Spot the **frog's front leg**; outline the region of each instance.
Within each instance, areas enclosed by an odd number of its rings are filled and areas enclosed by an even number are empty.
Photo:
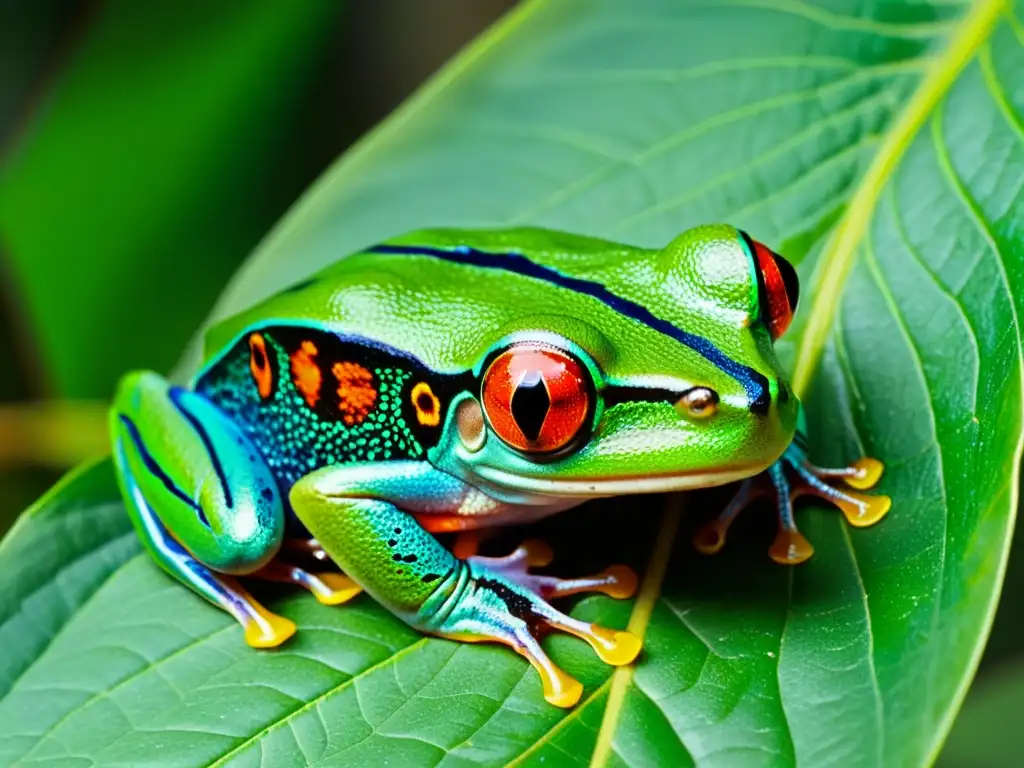
[[[579,621],[552,608],[544,597],[583,591],[617,591],[609,585],[624,575],[612,570],[590,580],[560,580],[529,575],[527,568],[550,558],[541,546],[527,545],[506,558],[456,558],[417,522],[412,513],[427,514],[456,506],[469,490],[458,480],[422,462],[395,462],[387,464],[328,467],[303,478],[293,487],[290,498],[297,515],[336,562],[375,599],[414,628],[448,638],[471,642],[488,641],[505,643],[528,659],[541,675],[546,700],[557,706],[570,707],[577,703],[583,687],[555,665],[540,646],[539,639],[549,631],[563,631],[585,639],[605,662],[616,666],[630,663],[640,651],[640,641],[631,634]]]
[[[243,625],[247,642],[254,647],[276,647],[295,632],[295,624],[266,610],[230,577],[259,571],[270,563],[281,545],[284,529],[284,507],[274,479],[261,456],[240,429],[203,396],[171,385],[155,373],[137,372],[123,378],[110,415],[115,465],[128,511],[143,543],[161,567],[215,605],[227,611]]]
[[[796,434],[793,441],[780,459],[762,474],[744,481],[736,494],[720,515],[698,531],[694,539],[694,546],[704,554],[714,554],[724,546],[728,528],[739,513],[757,499],[768,496],[775,496],[779,525],[778,534],[769,550],[770,557],[779,564],[794,565],[806,561],[814,554],[814,547],[797,529],[793,512],[793,500],[804,495],[816,496],[838,507],[852,526],[861,527],[872,525],[882,519],[890,509],[891,501],[888,496],[860,494],[856,490],[868,490],[878,482],[884,469],[882,462],[865,456],[847,467],[823,468],[813,465],[808,459],[805,416],[801,405]],[[829,484],[828,480],[840,480],[852,490],[841,489]]]

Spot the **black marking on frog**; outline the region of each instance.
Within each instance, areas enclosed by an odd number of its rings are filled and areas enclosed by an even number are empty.
[[[505,584],[499,581],[483,577],[477,579],[477,585],[490,591],[504,603],[509,613],[514,617],[519,619],[525,623],[531,633],[536,636],[544,629],[544,618],[534,611],[532,602],[525,596],[513,590]]]
[[[445,574],[441,575],[434,573],[428,573],[423,576],[421,580],[424,583],[431,583],[439,579],[447,581],[451,577],[455,570],[453,566],[447,570]]]
[[[149,452],[134,421],[124,414],[118,414],[118,418],[125,427],[140,456],[146,469],[163,484],[167,491],[176,497],[195,512],[201,523],[209,528],[210,524],[202,507],[186,494],[162,468]]]

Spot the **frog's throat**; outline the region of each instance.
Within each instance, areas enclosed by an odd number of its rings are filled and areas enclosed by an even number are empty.
[[[489,495],[499,497],[511,492],[544,498],[585,499],[621,495],[674,492],[723,485],[753,476],[766,469],[767,465],[751,463],[702,472],[594,478],[566,478],[531,476],[507,472],[493,467],[473,466],[470,475],[464,479]]]

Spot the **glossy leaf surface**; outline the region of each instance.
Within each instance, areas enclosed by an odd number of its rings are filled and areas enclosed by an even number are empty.
[[[603,503],[561,516],[548,527],[561,573],[626,559],[646,574],[634,604],[587,599],[574,612],[644,633],[647,651],[636,667],[611,674],[573,640],[552,639],[555,657],[588,685],[581,706],[567,714],[544,705],[537,678],[508,651],[420,638],[365,598],[339,610],[290,594],[273,604],[301,624],[297,641],[273,655],[247,650],[229,620],[170,582],[142,557],[103,560],[102,584],[86,601],[62,600],[60,620],[30,648],[0,704],[0,762],[83,756],[100,762],[137,761],[142,754],[182,763],[393,764],[822,765],[921,764],[936,755],[980,654],[1001,581],[1015,508],[1021,425],[1020,316],[1024,299],[1024,49],[1021,22],[1000,4],[643,3],[528,2],[450,65],[432,84],[328,173],[241,272],[220,303],[219,315],[236,310],[361,246],[419,225],[541,224],[645,244],[661,244],[692,223],[729,219],[798,262],[805,298],[782,349],[808,405],[815,461],[836,464],[867,452],[888,465],[881,489],[893,497],[893,512],[873,529],[851,530],[832,510],[802,508],[798,521],[818,550],[811,562],[791,571],[771,564],[764,553],[772,533],[767,514],[741,523],[723,555],[700,559],[686,541],[693,518],[722,503],[716,493],[689,497],[681,510],[654,497]],[[0,573],[14,573],[25,545],[61,517],[62,495],[24,522],[0,551]],[[61,562],[83,562],[101,545],[84,541],[77,553],[53,552],[54,583],[67,584]],[[108,542],[127,530],[125,521],[109,512]],[[17,633],[26,619],[16,613],[4,624]]]

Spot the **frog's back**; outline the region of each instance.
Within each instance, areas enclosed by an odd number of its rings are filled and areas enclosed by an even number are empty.
[[[548,270],[553,274],[602,277],[601,272],[616,273],[625,261],[651,252],[598,239],[534,228],[501,230],[430,230],[410,233],[346,257],[255,306],[212,327],[206,337],[205,356],[207,366],[250,328],[271,320],[286,324],[309,324],[329,328],[341,334],[366,337],[405,351],[435,370],[454,372],[471,366],[486,347],[523,312],[587,315],[589,299],[530,274],[530,266]],[[473,257],[490,258],[495,262],[486,266]]]

